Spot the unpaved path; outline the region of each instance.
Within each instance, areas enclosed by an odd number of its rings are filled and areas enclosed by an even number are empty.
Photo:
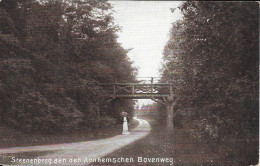
[[[92,141],[79,142],[75,143],[60,144],[52,145],[34,146],[20,147],[4,148],[0,149],[0,155],[7,153],[15,153],[32,152],[53,151],[53,153],[50,153],[44,156],[40,156],[39,159],[46,159],[45,161],[49,160],[52,164],[51,165],[87,165],[90,160],[96,158],[100,158],[133,142],[146,136],[150,132],[151,128],[148,122],[140,119],[135,119],[139,121],[139,125],[131,131],[129,135],[120,135],[106,139],[100,139]],[[42,161],[40,165],[49,165],[51,163],[42,164]],[[60,164],[53,162],[60,160]],[[30,164],[31,165],[39,165],[38,163]],[[19,163],[23,165],[25,163]]]

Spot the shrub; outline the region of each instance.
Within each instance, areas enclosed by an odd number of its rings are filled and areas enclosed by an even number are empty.
[[[115,126],[116,122],[116,119],[114,118],[110,118],[112,117],[104,116],[106,117],[101,117],[99,122],[99,126],[102,128],[107,128],[113,126]]]

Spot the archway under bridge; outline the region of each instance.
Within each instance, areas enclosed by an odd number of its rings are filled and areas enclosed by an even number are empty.
[[[117,99],[150,99],[160,104],[164,105],[167,112],[166,126],[169,128],[173,128],[173,123],[174,111],[173,109],[176,102],[176,97],[173,93],[173,86],[172,81],[168,82],[160,81],[162,79],[159,77],[142,77],[137,79],[139,80],[138,81],[134,83],[100,83],[100,85],[106,89],[106,92],[99,97],[107,99],[107,102],[113,102]]]

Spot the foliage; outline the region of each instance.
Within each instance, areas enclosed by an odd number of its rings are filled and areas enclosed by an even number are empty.
[[[256,158],[257,153],[258,127],[258,44],[258,4],[254,2],[205,2],[189,1],[182,4],[180,8],[183,14],[183,20],[173,23],[170,38],[165,48],[164,57],[165,62],[162,71],[163,77],[174,80],[175,89],[175,93],[178,97],[178,106],[179,110],[187,110],[192,124],[189,128],[191,135],[203,141],[235,142],[238,147],[239,141],[244,140],[244,145],[254,143],[256,148],[247,153],[256,154],[252,158]],[[250,158],[249,156],[244,163],[249,162]],[[234,148],[232,153],[236,153]]]
[[[116,123],[116,119],[109,117],[105,116],[106,117],[102,117],[100,120],[100,127],[102,128],[106,128],[112,126],[114,126]]]
[[[104,101],[99,97],[101,93],[105,93],[106,89],[99,85],[99,83],[107,83],[129,81],[134,81],[136,72],[127,56],[127,51],[117,41],[117,37],[116,33],[118,28],[113,22],[113,18],[111,14],[112,5],[105,1],[90,0],[86,1],[76,1],[42,0],[38,1],[30,0],[3,0],[0,4],[0,45],[0,69],[1,78],[0,83],[1,101],[0,103],[1,119],[3,123],[8,124],[28,132],[66,132],[83,128],[90,128],[95,126],[102,122],[102,116],[109,116],[112,118],[119,118],[117,111],[113,109],[112,105],[106,104],[106,109],[99,109],[99,105],[104,105]],[[121,102],[121,107],[130,111],[133,110],[133,103]]]

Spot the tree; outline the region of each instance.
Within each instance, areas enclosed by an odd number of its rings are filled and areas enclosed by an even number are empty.
[[[106,89],[98,84],[101,82],[110,83],[115,81],[122,82],[125,80],[130,81],[134,81],[135,77],[134,73],[135,69],[131,66],[131,62],[127,57],[127,51],[117,41],[117,37],[116,32],[118,28],[113,22],[111,12],[112,6],[106,1],[98,1],[94,0],[84,1],[79,0],[75,1],[43,0],[37,1],[28,0],[24,1],[16,0],[8,1],[4,0],[0,5],[0,21],[2,26],[0,39],[1,49],[0,57],[1,79],[0,83],[1,99],[1,112],[6,115],[7,119],[2,116],[5,124],[19,128],[24,131],[29,132],[67,132],[69,131],[95,127],[102,123],[111,122],[120,116],[116,110],[109,104],[104,105],[102,111],[99,107],[103,102],[100,97],[100,93],[105,93]],[[120,101],[120,108],[132,110],[135,103],[131,102]],[[118,64],[114,63],[118,60]]]
[[[173,24],[170,39],[165,48],[165,66],[163,70],[163,76],[169,79],[171,78],[175,79],[175,92],[178,97],[178,107],[180,111],[186,111],[192,121],[194,127],[189,129],[192,136],[207,141],[233,142],[234,144],[228,146],[231,150],[233,154],[237,154],[239,150],[235,149],[238,145],[241,138],[245,146],[250,142],[257,146],[258,124],[258,99],[257,95],[258,89],[258,12],[258,4],[254,2],[203,2],[189,1],[182,4],[180,8],[183,14],[183,21]],[[257,157],[250,158],[248,154],[252,153],[257,154],[255,147],[255,151],[247,149],[244,162],[248,164]]]

